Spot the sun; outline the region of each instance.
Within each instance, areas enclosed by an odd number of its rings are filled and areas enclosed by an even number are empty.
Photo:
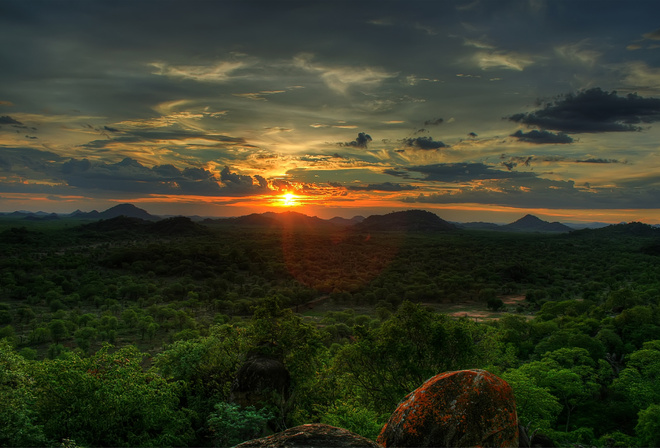
[[[281,205],[287,207],[291,207],[300,205],[300,202],[298,201],[299,197],[292,193],[288,192],[282,195],[281,196]]]

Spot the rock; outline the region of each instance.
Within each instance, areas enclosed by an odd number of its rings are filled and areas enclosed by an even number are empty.
[[[484,370],[463,370],[442,373],[428,380],[420,387],[411,393],[400,403],[379,435],[378,442],[385,447],[469,447],[473,446],[496,447],[518,447],[519,438],[516,408],[512,389],[505,381]]]
[[[368,439],[347,430],[323,424],[307,424],[298,426],[270,436],[245,442],[238,445],[233,448],[309,448],[316,447],[320,448],[327,447],[353,447],[380,448],[378,444]]]
[[[284,402],[288,399],[290,392],[290,374],[282,362],[276,358],[265,355],[255,354],[251,354],[240,368],[232,385],[230,400],[244,407],[251,406],[262,407],[263,403],[272,401],[274,391],[278,395],[280,400]]]

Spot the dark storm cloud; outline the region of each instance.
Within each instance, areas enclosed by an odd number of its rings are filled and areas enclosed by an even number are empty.
[[[501,162],[500,165],[508,169],[506,170],[512,171],[516,167],[521,164],[525,166],[530,166],[531,162],[534,158],[533,156],[529,156],[525,157],[515,156],[517,157],[510,157],[509,160]],[[501,158],[504,159],[506,156],[503,154]]]
[[[150,168],[131,158],[126,158],[117,163],[92,162],[87,159],[71,159],[59,164],[53,163],[43,168],[50,173],[56,173],[62,181],[70,186],[87,190],[114,192],[150,194],[214,195],[237,196],[268,191],[268,182],[261,176],[252,177],[232,173],[227,166],[221,173],[219,179],[211,172],[201,168],[186,168],[182,170],[170,164],[154,166]]]
[[[601,190],[592,186],[586,189],[576,187],[573,181],[552,180],[538,177],[523,179],[507,179],[490,181],[476,186],[457,189],[449,189],[443,192],[428,194],[421,194],[417,196],[404,198],[402,202],[413,203],[446,204],[466,203],[489,204],[526,208],[583,209],[613,209],[633,207],[647,209],[657,208],[657,196],[660,192],[659,188],[638,188],[642,185],[624,186],[614,189],[608,187]],[[648,187],[649,181],[645,180],[643,185]]]
[[[431,150],[443,148],[448,147],[444,142],[440,141],[436,141],[429,137],[419,137],[415,138],[411,138],[403,139],[403,143],[408,147],[420,149],[425,150]]]
[[[345,188],[351,191],[373,191],[392,192],[403,191],[418,190],[420,187],[411,185],[403,184],[396,184],[389,182],[385,182],[378,184],[370,184],[366,186],[362,186],[352,185]]]
[[[258,175],[253,178],[252,176],[236,174],[237,173],[232,173],[227,165],[221,172],[220,180],[225,184],[226,188],[231,192],[239,194],[251,194],[270,191],[266,179]],[[256,179],[257,184],[253,183]]]
[[[21,124],[24,124],[14,119],[9,116],[0,116],[0,124],[23,125]]]
[[[583,163],[602,164],[612,164],[625,163],[627,162],[622,162],[616,159],[591,158],[587,159],[579,160],[576,160],[576,163]]]
[[[441,118],[437,118],[430,120],[426,120],[424,123],[425,126],[436,126],[441,124],[445,121]]]
[[[386,170],[384,173],[405,178],[414,178],[410,173],[419,173],[424,176],[423,180],[430,181],[453,183],[467,182],[477,180],[514,179],[515,178],[532,178],[537,176],[533,173],[525,173],[499,170],[492,166],[480,163],[448,163],[444,164],[439,164],[408,167],[405,171],[391,170]]]
[[[558,133],[542,130],[532,130],[526,133],[521,130],[519,130],[511,135],[521,141],[530,143],[541,144],[566,144],[575,142],[573,138],[562,132]]]
[[[608,92],[598,88],[588,89],[574,94],[568,94],[553,102],[545,104],[543,108],[533,112],[517,114],[507,117],[509,120],[531,126],[536,126],[542,129],[550,129],[570,133],[627,132],[641,130],[640,124],[652,123],[660,120],[660,99],[654,98],[645,98],[632,93],[626,96],[619,96],[616,91]]]
[[[39,173],[46,173],[52,165],[63,160],[58,154],[51,152],[29,147],[0,147],[0,166],[5,170],[20,174],[24,174],[24,170],[30,170]]]
[[[355,140],[350,142],[342,143],[339,145],[346,146],[355,147],[365,149],[368,147],[368,143],[372,141],[372,137],[370,135],[363,132],[360,132]]]

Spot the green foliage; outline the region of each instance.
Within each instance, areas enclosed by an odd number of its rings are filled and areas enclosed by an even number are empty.
[[[654,404],[639,412],[638,417],[638,422],[635,428],[635,432],[637,436],[639,445],[645,447],[656,447],[660,446],[660,404]]]
[[[599,389],[599,385],[594,362],[584,348],[564,348],[546,353],[540,361],[533,361],[523,365],[519,370],[528,377],[532,379],[536,385],[547,389],[562,403],[565,419],[564,431],[568,432],[570,425],[570,420],[572,412],[581,405],[589,401]]]
[[[534,433],[539,432],[546,432],[552,428],[562,408],[558,398],[552,394],[548,387],[539,386],[535,379],[525,373],[520,369],[514,369],[503,373],[502,378],[509,383],[513,389],[516,402],[519,424],[527,428],[527,432],[530,436]]]
[[[493,311],[499,311],[505,308],[505,305],[502,299],[495,297],[491,297],[487,299],[487,307]]]
[[[0,340],[0,446],[43,446],[45,438],[42,426],[38,424],[34,410],[35,396],[34,386],[30,371],[31,367],[27,361],[16,353],[6,340]]]
[[[619,377],[613,381],[613,388],[628,397],[631,402],[639,409],[644,409],[653,404],[660,404],[660,391],[658,388],[658,381],[660,381],[660,340],[655,340],[644,343],[643,348],[632,353],[629,357],[626,367],[620,373]]]
[[[215,444],[222,447],[235,445],[250,439],[257,438],[264,430],[268,421],[273,418],[273,414],[265,408],[257,410],[252,406],[247,407],[242,409],[239,405],[231,403],[221,402],[214,406],[215,411],[210,414],[207,423],[210,430],[214,437]]]
[[[72,352],[68,352],[61,358],[45,362],[35,376],[39,393],[36,398],[35,407],[47,438],[52,440],[73,439],[82,445],[97,446],[161,446],[184,445],[191,439],[192,433],[187,412],[178,408],[180,384],[167,382],[155,373],[142,371],[141,363],[144,356],[133,347],[128,347],[112,352],[110,346],[106,345],[90,358],[83,358]]]
[[[325,410],[321,422],[327,424],[345,429],[375,441],[387,420],[387,416],[379,414],[371,410],[349,401],[335,403]]]
[[[491,357],[496,358],[498,353],[487,344],[485,329],[467,320],[456,320],[430,312],[415,304],[405,301],[393,316],[376,329],[362,329],[355,343],[344,346],[336,356],[335,368],[348,374],[350,379],[346,385],[366,407],[380,413],[391,412],[399,401],[409,392],[416,388],[433,375],[446,371],[485,365]]]

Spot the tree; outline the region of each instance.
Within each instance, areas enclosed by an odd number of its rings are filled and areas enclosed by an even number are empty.
[[[151,371],[144,372],[141,365],[144,355],[131,346],[112,352],[110,345],[105,345],[90,358],[82,358],[74,352],[65,352],[59,359],[44,361],[43,368],[36,377],[39,392],[34,408],[39,413],[39,421],[43,423],[46,436],[53,440],[72,439],[81,445],[96,446],[166,446],[187,444],[193,438],[187,411],[179,406],[180,383],[166,381]]]
[[[486,365],[489,359],[495,360],[500,352],[498,347],[490,344],[494,341],[488,333],[489,329],[467,320],[455,320],[443,315],[433,313],[416,304],[404,302],[393,316],[378,328],[372,329],[356,327],[355,343],[344,345],[335,358],[335,370],[347,378],[345,385],[362,405],[379,413],[390,413],[400,400],[430,377],[445,371]]]
[[[266,424],[273,416],[271,412],[264,408],[257,410],[252,406],[242,408],[236,404],[222,402],[215,404],[215,411],[210,414],[207,422],[210,430],[214,436],[215,443],[219,446],[233,446],[245,441],[258,437],[265,428]]]
[[[655,340],[644,343],[642,349],[633,352],[629,357],[625,368],[620,372],[619,377],[613,381],[613,388],[622,393],[639,409],[644,409],[653,404],[660,404],[660,391],[657,386],[660,379],[660,340]]]
[[[48,323],[48,327],[52,340],[57,344],[63,339],[69,336],[68,330],[66,324],[63,320],[59,319],[55,319]]]
[[[89,351],[91,344],[96,337],[98,332],[95,328],[91,327],[83,327],[75,331],[74,338],[78,346],[85,352]]]
[[[43,429],[36,421],[36,414],[33,409],[35,400],[34,385],[31,378],[30,365],[27,361],[15,352],[6,340],[0,340],[0,446],[43,446],[45,442]]]
[[[520,369],[515,369],[505,372],[501,377],[510,384],[514,391],[519,424],[524,427],[530,440],[537,431],[545,432],[552,428],[562,408],[557,397],[552,394],[549,388],[539,386],[535,379],[526,374]]]
[[[565,348],[546,353],[540,361],[533,361],[520,367],[520,371],[534,380],[536,384],[547,389],[557,398],[563,406],[563,411],[566,417],[565,424],[565,431],[569,430],[571,414],[577,407],[588,402],[599,389],[594,362],[589,355],[587,350],[580,348]]]
[[[638,422],[635,428],[635,432],[637,436],[639,445],[645,447],[656,447],[660,446],[660,404],[654,404],[639,412],[638,417]]]

